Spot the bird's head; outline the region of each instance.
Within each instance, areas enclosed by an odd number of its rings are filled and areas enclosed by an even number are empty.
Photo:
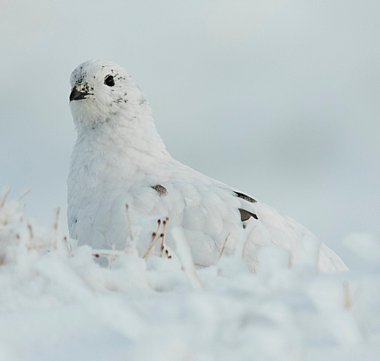
[[[105,123],[111,123],[121,119],[132,119],[146,110],[148,106],[145,99],[137,85],[133,81],[130,75],[121,67],[111,62],[95,60],[91,60],[81,64],[72,72],[70,81],[71,85],[71,92],[69,97],[72,114],[77,127],[82,128],[92,127],[93,128]]]

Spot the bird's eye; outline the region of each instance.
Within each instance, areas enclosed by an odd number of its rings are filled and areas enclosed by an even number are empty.
[[[112,75],[107,75],[104,80],[104,84],[106,84],[108,86],[113,87],[115,85],[114,78]]]

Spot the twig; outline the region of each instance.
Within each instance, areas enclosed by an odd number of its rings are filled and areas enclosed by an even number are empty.
[[[64,245],[65,244],[68,254],[71,255],[72,253],[72,247],[69,241],[68,242],[68,237],[66,236],[64,236],[63,241]]]
[[[8,188],[3,195],[0,201],[0,208],[1,208],[5,205],[6,201],[7,198],[10,192],[10,188]]]
[[[112,250],[100,249],[94,249],[92,252],[93,257],[98,258],[103,257],[107,259],[108,261],[108,266],[110,266],[113,261],[117,258],[125,254],[125,252],[113,249]]]
[[[155,244],[161,235],[157,236],[161,225],[161,219],[158,219],[157,222],[157,226],[156,231],[152,233],[152,238],[148,247],[148,248],[144,254],[143,258],[146,260],[149,256]]]
[[[59,207],[55,209],[55,216],[53,226],[53,230],[56,232],[58,232],[59,228],[59,221],[60,209]]]
[[[228,239],[230,235],[230,232],[225,239],[223,243],[222,247],[219,254],[219,259],[221,258],[224,252],[226,244],[227,244]]]
[[[129,206],[126,202],[125,206],[126,214],[127,225],[128,227],[128,232],[129,232],[128,236],[131,241],[134,241],[134,237],[132,231],[131,222],[129,214]]]
[[[352,296],[350,287],[348,282],[344,282],[343,285],[343,293],[344,301],[343,305],[346,310],[347,308],[347,310],[352,308]]]
[[[156,232],[153,232],[152,234],[152,238],[148,247],[148,248],[144,254],[143,258],[146,260],[149,256],[156,242],[159,238]]]
[[[32,239],[34,238],[33,228],[31,224],[29,223],[28,222],[27,226],[29,234],[29,238]]]
[[[159,238],[161,239],[160,246],[160,257],[163,257],[164,253],[164,251],[168,251],[167,250],[165,242],[166,230],[167,224],[169,220],[169,219],[167,216],[163,221],[162,233],[161,233]]]
[[[26,190],[18,196],[17,200],[20,201],[30,193],[31,191],[32,190],[28,189]]]
[[[55,213],[53,225],[54,239],[54,247],[57,248],[58,243],[59,225],[59,221],[60,209],[59,207],[55,209]]]

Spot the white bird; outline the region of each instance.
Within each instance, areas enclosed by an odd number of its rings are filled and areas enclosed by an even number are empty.
[[[189,246],[194,263],[199,266],[206,266],[216,263],[222,254],[231,254],[235,252],[244,236],[242,255],[253,271],[258,265],[258,253],[263,246],[275,246],[287,251],[290,266],[302,259],[308,246],[313,245],[319,270],[329,272],[347,270],[346,266],[338,256],[324,244],[319,242],[307,229],[288,217],[283,217],[273,209],[238,190],[206,176],[179,162],[171,157],[156,129],[149,105],[139,88],[125,70],[112,62],[102,61],[88,61],[78,66],[71,75],[70,105],[77,132],[77,139],[72,155],[68,183],[68,219],[70,236],[78,241],[79,245],[88,244],[95,248],[110,249],[124,249],[133,224],[140,225],[136,243],[141,254],[147,249],[158,219],[169,218],[165,235],[169,249],[175,250],[175,242],[169,228],[180,228]],[[126,203],[133,221],[128,221],[126,215]]]

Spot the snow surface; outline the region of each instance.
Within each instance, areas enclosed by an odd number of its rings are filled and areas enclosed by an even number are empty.
[[[249,272],[238,257],[222,257],[217,265],[196,271],[186,256],[173,259],[151,257],[146,261],[137,257],[132,249],[109,257],[109,267],[100,266],[94,259],[93,252],[88,246],[72,247],[61,233],[56,219],[51,230],[41,229],[24,215],[21,200],[7,200],[6,193],[1,192],[0,200],[0,361],[34,360],[43,361],[82,361],[161,360],[165,361],[252,360],[310,361],[331,360],[378,360],[380,352],[380,240],[367,235],[352,235],[345,240],[348,254],[360,260],[362,266],[359,270],[334,275],[316,274],[310,265],[289,269],[284,256],[278,249],[267,247],[260,255],[263,266],[254,274]]]

